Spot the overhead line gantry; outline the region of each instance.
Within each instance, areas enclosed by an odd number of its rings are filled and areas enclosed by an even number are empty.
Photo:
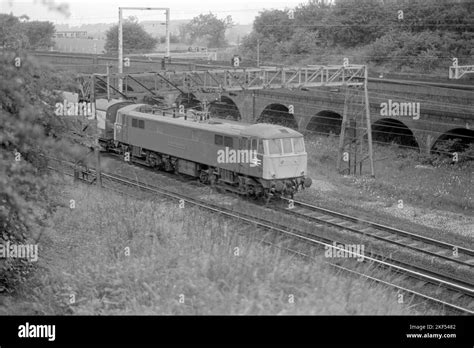
[[[348,65],[314,66],[304,67],[290,67],[278,68],[274,67],[256,68],[241,68],[176,71],[165,71],[134,73],[110,73],[108,78],[128,80],[127,78],[135,79],[151,77],[165,81],[172,88],[184,90],[207,92],[224,92],[250,90],[289,88],[289,89],[323,87],[345,86],[352,87],[363,87],[366,80],[366,65]],[[99,77],[107,77],[107,74],[94,74]]]

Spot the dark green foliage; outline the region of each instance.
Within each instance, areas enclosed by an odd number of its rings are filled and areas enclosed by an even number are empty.
[[[390,21],[390,12],[386,12],[386,7],[379,0],[347,0],[343,1],[338,1],[334,7],[328,14],[332,20],[328,25],[332,28],[328,35],[336,45],[340,45],[344,47],[352,47],[367,44],[381,36],[387,28],[387,25]]]
[[[279,42],[286,41],[290,40],[293,34],[294,30],[294,20],[289,19],[289,11],[273,10],[265,10],[254,20],[253,27],[254,31],[263,37],[268,39],[274,42]]]
[[[294,19],[288,18],[289,11],[273,10],[265,10],[255,19],[253,32],[244,38],[242,46],[243,54],[252,60],[256,59],[257,41],[260,45],[260,56],[263,61],[267,60],[275,62],[282,58],[290,58],[294,55],[319,57],[323,51],[335,51],[359,48],[368,51],[368,57],[360,57],[362,62],[388,65],[392,69],[414,69],[425,72],[450,65],[453,57],[459,58],[459,64],[472,64],[471,59],[474,52],[474,1],[403,0],[339,0],[331,5],[324,5],[314,0],[294,8]]]
[[[28,17],[24,16],[19,18],[12,15],[4,14],[0,14],[0,46],[13,49],[48,49],[54,45],[53,36],[55,29],[53,22],[41,21],[36,21],[28,22]]]
[[[28,38],[29,44],[29,49],[44,49],[46,50],[50,47],[54,46],[53,36],[55,32],[55,28],[53,23],[49,22],[39,21],[33,21],[24,23],[25,33]]]
[[[54,114],[54,104],[61,100],[53,90],[63,89],[68,77],[58,75],[53,71],[41,66],[34,60],[26,55],[3,51],[0,57],[0,129],[0,245],[8,242],[19,244],[26,242],[35,243],[39,240],[45,219],[51,211],[50,198],[51,188],[48,175],[45,169],[46,163],[41,154],[48,153],[59,154],[65,146],[56,141],[61,135],[61,122]],[[27,274],[30,264],[24,260],[0,258],[0,292],[11,289]],[[15,66],[15,58],[20,58],[20,67]]]
[[[123,47],[124,53],[129,53],[133,52],[135,53],[146,52],[154,49],[158,42],[158,40],[146,32],[140,24],[133,20],[125,20],[122,25],[123,29]],[[109,53],[114,53],[118,51],[118,25],[114,25],[107,31],[105,49]]]
[[[5,48],[12,48],[25,47],[27,44],[27,39],[21,29],[21,23],[18,17],[12,15],[0,13],[0,46],[3,46]]]
[[[180,42],[180,38],[179,35],[178,35],[171,33],[170,34],[170,43],[178,43]],[[166,36],[161,36],[159,40],[161,44],[167,43],[166,42]]]
[[[428,71],[436,65],[443,64],[447,65],[450,62],[437,60],[444,52],[443,46],[450,40],[449,35],[445,35],[440,32],[431,32],[427,31],[414,33],[402,31],[393,30],[377,40],[370,46],[368,51],[371,61],[380,64],[388,62],[396,69],[400,69],[404,67],[409,67],[413,68],[417,65],[423,68],[424,71]]]
[[[205,15],[201,14],[194,18],[186,25],[180,28],[181,33],[180,34],[181,37],[187,39],[186,41],[191,44],[194,43],[201,43],[211,48],[222,47],[226,46],[227,43],[225,39],[225,31],[233,25],[231,17],[229,16],[225,19],[218,19],[214,14],[210,13]]]
[[[454,138],[450,139],[446,139],[438,142],[434,145],[432,153],[430,157],[430,164],[437,166],[445,164],[449,164],[450,165],[455,164],[457,165],[470,164],[470,162],[474,161],[474,142],[468,145],[463,143],[459,138]],[[454,153],[457,153],[457,161],[454,161]]]

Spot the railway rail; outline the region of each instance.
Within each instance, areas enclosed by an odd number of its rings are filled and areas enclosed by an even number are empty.
[[[438,258],[458,268],[465,269],[474,269],[474,250],[437,240],[428,237],[372,222],[330,210],[305,203],[291,200],[283,198],[288,204],[292,203],[293,209],[284,209],[296,216],[318,223],[345,230],[391,244],[395,246],[411,250],[421,254],[425,254],[433,260],[433,258]]]
[[[325,261],[334,267],[392,287],[441,306],[446,309],[460,313],[474,314],[474,289],[471,283],[463,281],[452,275],[440,274],[435,270],[417,266],[398,260],[389,259],[384,255],[372,250],[364,256],[364,260],[374,265],[388,270],[394,274],[405,276],[412,280],[410,286],[398,284],[359,271],[354,261],[350,267],[342,266],[333,262]],[[102,173],[103,187],[128,195],[137,195],[137,188],[142,193],[157,195],[176,201],[180,200],[203,209],[245,222],[261,229],[273,232],[312,247],[335,248],[333,242],[342,243],[341,241],[326,237],[297,228],[291,227],[262,218],[228,208],[167,189],[139,181],[138,178],[132,179],[118,174]],[[48,169],[58,171],[88,182],[93,182],[96,174],[94,170],[88,169],[82,175],[72,174],[60,169],[49,166]],[[295,210],[291,209],[289,214],[302,214],[301,208],[310,210],[313,215],[320,214],[313,207],[297,201]],[[370,226],[359,233],[365,233],[378,226],[386,232],[397,229],[363,221]],[[344,222],[345,228],[357,229],[354,221],[349,222],[347,218]],[[467,256],[472,255],[472,250],[458,247],[458,251]],[[58,164],[65,165],[70,169],[74,169],[74,163],[59,160]],[[336,224],[337,220],[320,219],[319,226],[329,223]],[[298,250],[283,248],[288,251],[303,256],[310,256]],[[442,242],[430,240],[432,246],[436,246],[441,248]],[[338,212],[333,212],[331,219],[342,219],[341,214],[337,217],[333,216]],[[267,239],[261,242],[269,243]]]

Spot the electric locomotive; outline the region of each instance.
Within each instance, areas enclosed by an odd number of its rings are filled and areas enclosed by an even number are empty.
[[[103,147],[110,151],[129,156],[131,161],[137,162],[162,170],[184,174],[198,178],[201,182],[224,186],[228,190],[241,194],[254,197],[287,196],[293,197],[294,193],[311,185],[311,180],[307,175],[307,155],[302,134],[292,129],[277,125],[267,124],[244,124],[225,120],[183,115],[159,110],[147,104],[134,104],[122,101],[116,101],[108,104],[105,112],[97,107],[98,123],[102,135],[100,141]]]

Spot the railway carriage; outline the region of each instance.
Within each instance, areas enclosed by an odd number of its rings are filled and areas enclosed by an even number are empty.
[[[129,101],[114,99],[110,101],[106,99],[96,99],[96,105],[97,125],[99,132],[99,141],[102,146],[107,150],[113,146],[114,126],[116,119],[117,110],[125,106],[133,104],[133,102]]]
[[[107,110],[107,117],[110,127],[110,120],[115,119],[113,130],[113,144],[107,148],[124,155],[128,152],[132,160],[153,167],[197,177],[204,183],[224,185],[228,189],[241,194],[255,196],[263,196],[280,195],[291,196],[300,189],[311,185],[311,179],[306,176],[307,156],[304,145],[303,134],[282,126],[267,124],[244,124],[231,121],[213,119],[200,121],[194,118],[178,117],[170,113],[160,112],[146,104],[113,104]],[[107,138],[102,143],[110,144],[111,129],[106,126]]]

